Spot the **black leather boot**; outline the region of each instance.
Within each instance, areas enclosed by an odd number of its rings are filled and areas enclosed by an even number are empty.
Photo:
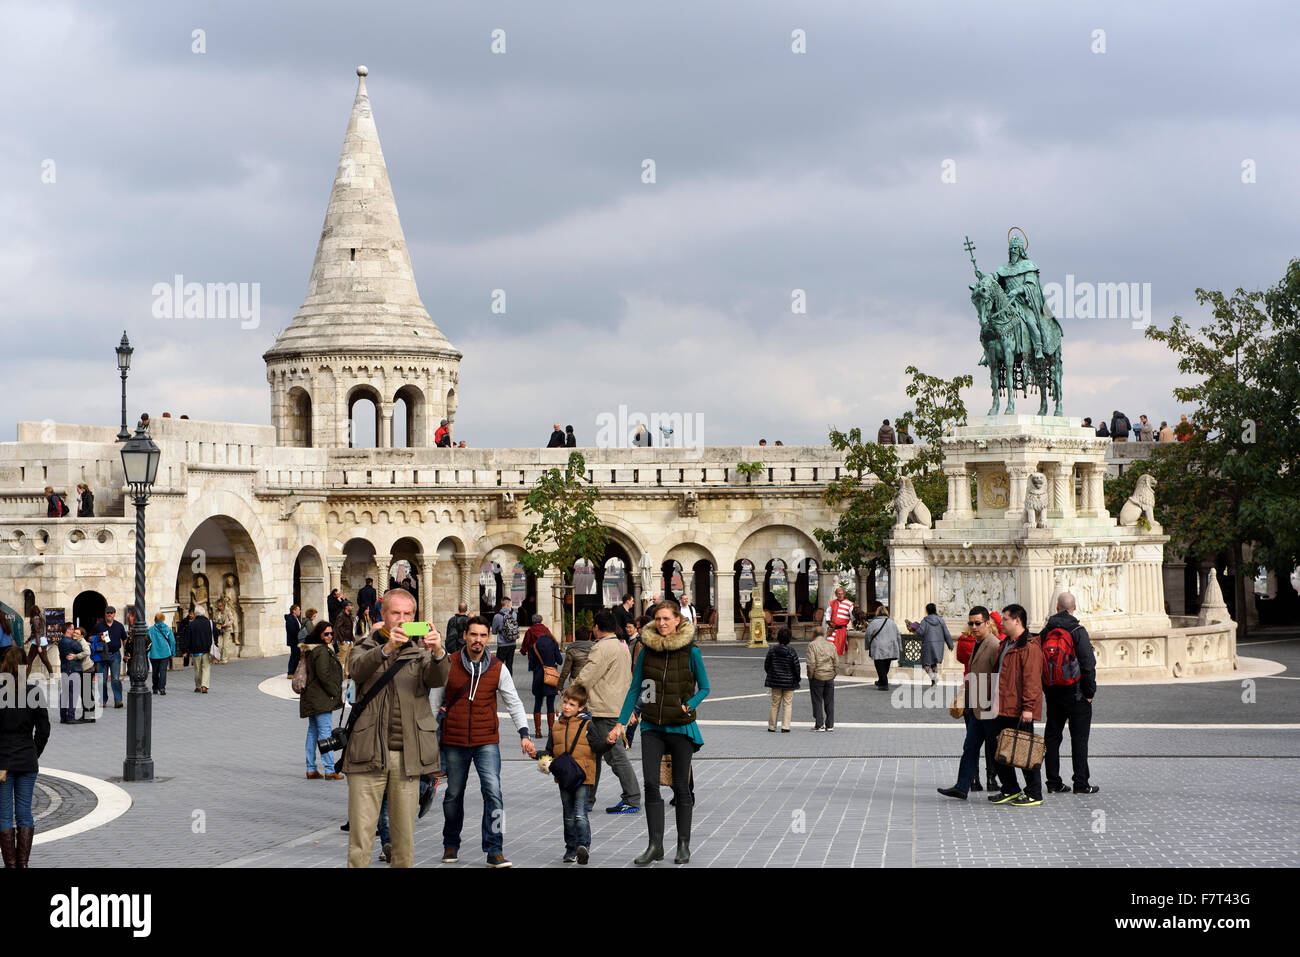
[[[676,855],[674,860],[674,864],[685,864],[690,862],[690,850],[689,846],[691,827],[693,804],[688,804],[684,808],[680,802],[675,809],[676,815],[676,825],[678,842]]]
[[[34,837],[34,827],[18,827],[16,845],[16,868],[27,868]]]
[[[663,846],[663,840],[665,813],[663,802],[647,803],[643,806],[649,834],[649,841],[646,851],[633,860],[637,866],[644,866],[663,859],[664,855]]]
[[[3,858],[3,865],[6,870],[16,868],[16,831],[13,827],[0,831],[0,848]]]

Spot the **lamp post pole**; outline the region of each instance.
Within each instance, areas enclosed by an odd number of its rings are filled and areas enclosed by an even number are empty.
[[[130,684],[127,705],[127,750],[123,772],[123,781],[150,781],[154,779],[154,765],[151,752],[152,696],[146,684],[149,668],[145,597],[146,585],[145,538],[145,515],[149,494],[156,478],[161,452],[149,436],[142,416],[141,424],[122,447],[121,454],[126,482],[134,501],[136,512],[135,559],[135,619],[132,630],[129,668]]]
[[[147,652],[149,641],[145,624],[145,513],[148,497],[147,486],[138,485],[133,488],[136,514],[135,563],[135,605],[136,613],[132,634],[132,650],[129,669],[130,687],[128,694],[127,735],[127,751],[123,773],[123,781],[151,781],[154,777],[154,765],[151,752],[152,697],[147,682],[149,663]]]

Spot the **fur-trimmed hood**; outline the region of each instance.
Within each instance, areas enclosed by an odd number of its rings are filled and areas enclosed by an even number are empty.
[[[646,647],[656,652],[666,652],[678,650],[687,647],[694,642],[694,625],[688,620],[683,618],[679,627],[673,634],[666,636],[660,635],[653,621],[648,623],[642,630],[641,639]]]

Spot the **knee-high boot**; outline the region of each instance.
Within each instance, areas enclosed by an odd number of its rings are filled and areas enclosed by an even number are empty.
[[[552,712],[547,712],[546,717],[547,721],[548,733],[552,730],[556,720],[556,715]]]
[[[649,835],[647,850],[641,855],[634,859],[634,863],[638,866],[644,866],[664,858],[663,841],[665,811],[662,801],[654,803],[645,803],[644,809]]]
[[[693,801],[684,807],[680,801],[675,809],[678,844],[674,863],[679,864],[690,863],[690,850],[689,846],[693,806]]]
[[[541,736],[541,716],[540,712],[534,712],[533,716],[534,722],[535,738],[536,736],[539,740]]]
[[[3,865],[6,870],[16,868],[16,833],[13,827],[5,830],[0,830],[0,848],[3,858]]]
[[[17,827],[16,852],[16,868],[27,868],[34,836],[34,827]]]

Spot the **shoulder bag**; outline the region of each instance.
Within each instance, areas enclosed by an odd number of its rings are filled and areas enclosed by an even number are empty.
[[[367,706],[387,684],[407,661],[398,658],[352,709],[346,726],[336,732],[329,738],[320,739],[321,742],[328,742],[330,746],[320,750],[336,750],[345,752],[351,735],[358,718]]]
[[[537,651],[537,644],[535,643],[531,649],[542,669],[542,676],[543,684],[553,688],[558,687],[559,681],[559,670],[553,666],[545,665]]]
[[[572,745],[567,744],[569,724],[566,722],[566,750],[554,758],[550,766],[550,770],[561,790],[569,791],[574,790],[585,782],[585,772],[572,755],[581,737],[589,724],[585,718],[579,725],[577,733],[574,737]]]

